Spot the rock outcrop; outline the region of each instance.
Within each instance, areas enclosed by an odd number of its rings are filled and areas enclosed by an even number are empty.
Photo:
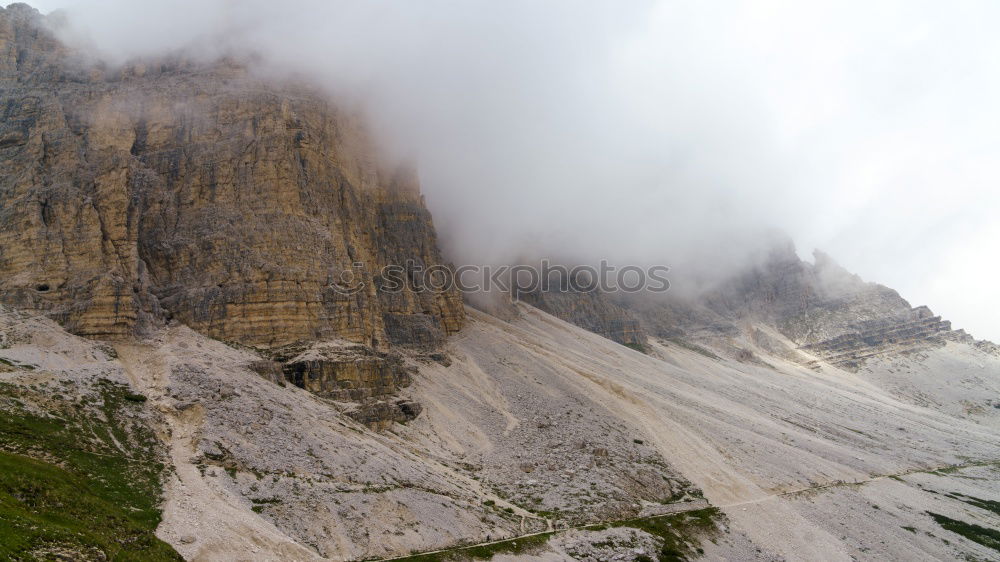
[[[801,260],[790,242],[777,244],[764,259],[696,297],[689,296],[636,294],[620,299],[623,309],[640,320],[641,325],[652,337],[682,343],[696,341],[708,344],[739,360],[750,356],[739,345],[750,344],[765,351],[812,367],[817,363],[799,351],[840,368],[856,371],[870,358],[940,345],[946,341],[976,342],[962,330],[953,330],[949,322],[934,314],[925,306],[913,307],[895,291],[879,284],[866,282],[847,271],[822,252],[815,252],[813,264]],[[761,325],[781,337],[784,343],[760,330]]]
[[[415,368],[406,365],[399,354],[392,352],[381,352],[362,345],[349,345],[333,342],[323,342],[311,346],[304,350],[291,349],[279,350],[276,355],[281,374],[281,379],[331,401],[354,403],[343,413],[375,430],[383,429],[394,422],[404,423],[417,417],[423,408],[417,403],[397,396],[402,389],[410,386]]]
[[[702,301],[709,310],[727,320],[749,319],[772,326],[791,340],[801,345],[830,339],[849,331],[860,322],[885,320],[908,313],[912,306],[895,291],[875,283],[868,283],[844,269],[823,253],[816,251],[812,265],[799,258],[793,244],[789,241],[775,246],[763,260],[704,295]]]
[[[378,352],[364,346],[349,346],[339,347],[321,344],[285,361],[282,369],[286,380],[319,396],[338,401],[358,401],[392,395],[400,388],[410,385],[411,380],[410,373],[398,355]]]
[[[646,346],[647,336],[638,319],[626,309],[614,303],[609,295],[598,291],[553,290],[546,291],[534,291],[520,295],[520,300],[561,319],[619,343],[642,350]]]
[[[708,308],[724,317],[763,324],[771,327],[805,351],[837,367],[855,371],[864,365],[866,359],[885,354],[899,353],[941,344],[946,340],[973,342],[972,338],[960,330],[952,330],[951,323],[934,314],[925,306],[913,307],[895,291],[875,283],[867,283],[844,269],[823,253],[815,252],[813,264],[802,261],[789,244],[775,249],[764,262],[710,294],[706,301]]]
[[[519,294],[520,300],[548,313],[617,342],[644,351],[648,337],[713,354],[699,345],[704,344],[738,361],[760,361],[744,346],[749,345],[814,368],[817,359],[847,370],[857,371],[869,358],[937,345],[947,340],[975,343],[973,339],[924,307],[914,308],[894,290],[875,283],[868,283],[835,263],[829,256],[816,251],[813,264],[800,259],[790,241],[779,241],[764,258],[698,295],[648,292],[607,294],[599,291],[580,291],[561,285]],[[763,326],[781,336],[782,342],[756,327]]]
[[[0,11],[0,103],[4,116],[0,129],[0,301],[45,312],[75,333],[98,338],[125,337],[172,318],[214,338],[260,347],[276,347],[299,342],[338,338],[381,349],[393,344],[432,346],[461,327],[465,313],[457,291],[422,291],[420,272],[444,263],[412,169],[383,164],[359,117],[331,104],[326,97],[305,87],[281,86],[262,81],[232,60],[203,65],[179,59],[147,61],[115,69],[83,62],[57,41],[37,12],[21,4]]]
[[[863,365],[866,359],[890,352],[900,352],[932,344],[942,344],[947,340],[973,343],[973,339],[962,330],[952,330],[951,323],[936,316],[925,305],[910,310],[906,310],[897,315],[877,320],[863,321],[851,327],[851,331],[846,332],[830,339],[806,345],[801,348],[820,357],[827,362],[848,370],[856,370]]]

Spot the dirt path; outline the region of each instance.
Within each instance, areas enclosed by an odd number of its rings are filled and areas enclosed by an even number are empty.
[[[523,534],[514,537],[451,548],[422,552],[400,557],[377,559],[386,562],[397,560],[405,560],[414,556],[422,556],[443,553],[456,552],[478,547],[502,544],[536,536],[550,534],[554,535],[576,530],[594,529],[603,525],[612,525],[632,521],[642,521],[677,515],[679,514],[707,509],[713,507],[705,503],[700,503],[696,506],[687,507],[659,514],[629,519],[598,522],[555,529],[550,528],[546,530]]]
[[[165,483],[163,513],[163,520],[157,530],[157,536],[171,544],[187,560],[208,560],[239,559],[250,553],[259,560],[318,560],[316,553],[292,541],[267,520],[252,513],[240,498],[225,489],[213,478],[207,477],[194,462],[204,417],[204,408],[198,403],[179,409],[174,406],[168,395],[169,373],[169,355],[154,346],[117,344],[116,351],[130,382],[147,396],[148,404],[161,415],[161,423],[157,430],[158,435],[168,448],[174,473]]]
[[[925,473],[931,473],[944,470],[951,470],[990,465],[1000,464],[1000,460],[993,462],[978,462],[959,465],[944,465],[936,467],[923,469],[913,469],[897,473],[873,476],[862,480],[847,482],[838,482],[802,488],[768,495],[766,497],[715,506],[723,509],[761,503],[773,499],[788,496],[793,496],[798,494],[848,486],[858,486],[887,479],[898,478],[914,474]]]
[[[403,557],[379,559],[386,562],[398,560],[405,560],[410,557],[454,552],[480,547],[500,544],[546,534],[558,534],[576,530],[586,530],[605,525],[611,525],[620,524],[628,521],[649,520],[710,508],[729,509],[754,505],[802,493],[819,491],[846,486],[857,486],[892,478],[896,478],[919,473],[928,473],[947,469],[951,470],[979,466],[986,464],[1000,464],[1000,460],[993,463],[984,463],[980,462],[961,465],[947,465],[933,468],[921,469],[914,469],[892,474],[879,475],[855,482],[840,482],[820,485],[767,495],[763,497],[721,505],[703,504],[674,510],[670,512],[630,519],[604,521],[524,534],[514,537],[468,545],[460,547],[435,550],[413,554]]]

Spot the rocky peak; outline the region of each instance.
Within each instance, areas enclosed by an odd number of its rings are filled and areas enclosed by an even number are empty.
[[[81,61],[62,46],[35,10],[16,3],[0,13],[0,103],[5,110],[0,136],[0,301],[45,312],[78,334],[102,338],[124,337],[171,320],[180,321],[211,337],[263,348],[336,337],[380,349],[391,344],[433,346],[462,326],[464,314],[458,292],[424,293],[414,270],[443,264],[430,215],[423,205],[415,170],[384,163],[359,116],[343,111],[321,93],[300,85],[273,84],[252,77],[229,60],[207,65],[176,59],[138,61],[117,70]],[[380,277],[388,264],[408,267],[398,291],[381,290]]]
[[[584,291],[560,290],[553,287],[550,291],[534,291],[520,295],[521,300],[552,315],[619,343],[638,349],[645,349],[647,336],[638,319],[627,309],[614,302],[611,296],[598,291]]]
[[[760,259],[701,294],[626,294],[578,293],[562,290],[540,291],[522,296],[525,302],[586,329],[623,344],[644,347],[648,336],[663,341],[704,344],[741,361],[754,357],[747,345],[812,365],[807,355],[844,369],[857,370],[870,358],[940,345],[947,341],[961,341],[987,351],[994,348],[987,342],[977,342],[962,330],[953,330],[950,323],[923,306],[913,307],[895,291],[879,284],[866,282],[818,250],[814,254],[814,264],[801,260],[789,239],[779,239]]]
[[[775,330],[800,349],[838,367],[856,371],[868,358],[941,344],[946,340],[974,342],[965,332],[952,330],[951,323],[935,315],[925,306],[913,307],[895,291],[879,284],[866,282],[849,272],[824,253],[816,251],[813,264],[801,260],[791,251],[782,249],[772,258],[723,284],[705,298],[705,304],[716,314],[733,322],[734,333],[742,323],[759,324]]]

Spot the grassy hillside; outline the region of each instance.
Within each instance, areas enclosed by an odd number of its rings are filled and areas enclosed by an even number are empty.
[[[50,559],[97,560],[177,560],[181,559],[171,547],[154,536],[154,531],[160,520],[161,479],[164,468],[161,449],[142,413],[144,397],[133,394],[125,386],[101,378],[92,384],[67,381],[0,383],[0,559],[23,560]]]

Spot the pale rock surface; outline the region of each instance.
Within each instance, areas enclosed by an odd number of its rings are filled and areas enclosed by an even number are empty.
[[[159,535],[190,560],[350,560],[396,556],[561,529],[538,550],[504,559],[638,559],[659,539],[630,529],[582,530],[580,525],[717,506],[716,529],[691,539],[711,560],[996,559],[996,552],[939,527],[930,512],[997,529],[998,517],[967,499],[1000,500],[1000,354],[887,288],[863,282],[821,255],[810,265],[782,246],[752,268],[687,302],[542,294],[537,304],[574,323],[645,350],[643,354],[529,306],[504,302],[502,316],[464,310],[457,292],[423,293],[410,270],[400,291],[385,291],[384,264],[443,265],[413,171],[381,162],[360,120],[309,89],[262,81],[231,60],[205,66],[172,59],[108,70],[65,51],[32,9],[16,4],[0,12],[0,287],[0,322],[0,357],[16,367],[0,369],[0,379],[15,385],[51,379],[81,385],[102,378],[128,383],[147,398],[145,420],[161,437],[171,466]],[[348,271],[365,281],[363,291],[345,292],[335,287]],[[70,334],[113,339],[113,346]]]
[[[423,416],[386,434],[372,433],[339,412],[338,407],[296,387],[266,382],[247,367],[261,358],[176,326],[142,342],[116,344],[118,360],[107,346],[69,335],[51,321],[17,312],[3,313],[3,358],[39,365],[30,377],[111,377],[129,381],[149,398],[150,418],[169,447],[176,475],[167,483],[164,521],[158,534],[191,559],[359,559],[496,539],[592,519],[615,518],[649,509],[695,509],[705,505],[696,491],[724,512],[717,533],[699,540],[707,559],[877,559],[919,556],[946,558],[969,554],[990,560],[990,550],[940,528],[925,512],[996,526],[996,516],[946,494],[997,500],[998,431],[990,413],[911,403],[859,375],[826,366],[818,372],[756,350],[770,367],[707,356],[684,348],[657,345],[650,357],[522,305],[519,320],[507,322],[473,311],[471,323],[450,344],[451,366],[406,359],[418,367],[411,390],[428,408]],[[556,560],[607,541],[587,530],[556,536],[533,557]],[[965,384],[997,384],[997,357],[955,342],[937,351],[954,361],[983,360],[983,373]],[[625,483],[644,468],[666,477],[661,488]],[[912,378],[919,384],[948,375],[914,368]],[[669,489],[687,493],[668,506],[652,500]],[[577,440],[595,447],[572,447]]]

